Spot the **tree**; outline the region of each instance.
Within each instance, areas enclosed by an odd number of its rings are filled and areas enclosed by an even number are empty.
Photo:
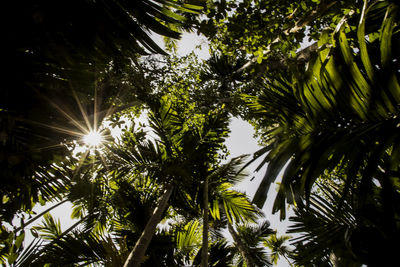
[[[103,154],[98,154],[98,159],[94,161],[89,161],[89,180],[80,180],[76,181],[81,187],[75,187],[78,191],[71,189],[69,196],[76,206],[74,216],[81,216],[85,210],[93,217],[84,220],[87,225],[95,225],[100,223],[99,229],[104,229],[108,225],[113,225],[113,216],[110,212],[122,219],[135,211],[135,206],[128,205],[128,211],[120,203],[114,208],[109,203],[116,203],[112,200],[117,194],[117,199],[129,192],[118,190],[118,185],[123,185],[125,180],[125,187],[130,188],[130,183],[140,183],[144,179],[153,184],[152,188],[156,192],[165,191],[165,193],[154,194],[152,200],[153,204],[154,214],[150,210],[138,217],[142,219],[148,217],[148,221],[141,224],[136,221],[134,225],[140,226],[134,230],[140,230],[136,243],[140,245],[135,247],[132,254],[137,253],[142,255],[134,259],[140,264],[151,241],[156,231],[156,227],[163,217],[168,206],[168,201],[174,188],[174,178],[185,176],[185,162],[180,144],[185,133],[182,129],[176,113],[172,109],[171,103],[165,98],[154,107],[154,112],[150,113],[152,129],[157,133],[160,139],[154,140],[146,140],[143,132],[133,133],[128,131],[120,146],[110,144],[104,149]],[[35,257],[41,262],[48,260],[48,245]],[[78,235],[71,237],[67,244],[80,241]],[[137,193],[133,192],[132,196],[128,199],[128,203],[133,203],[134,197]],[[93,195],[82,193],[86,187]],[[155,204],[157,196],[161,196],[159,203]],[[127,259],[126,263],[131,265],[130,258]],[[80,169],[78,173],[82,174],[84,170]],[[118,221],[120,225],[125,221]],[[128,221],[128,229],[131,222]],[[127,218],[133,219],[131,215]],[[192,147],[197,147],[191,143]],[[141,214],[137,212],[135,216]],[[179,170],[182,165],[181,173]]]
[[[42,231],[49,242],[31,244],[26,253],[21,253],[24,225],[12,232],[1,225],[1,239],[6,241],[0,256],[12,263],[43,264],[57,261],[57,253],[66,253],[59,259],[65,264],[107,263],[133,265],[151,265],[155,254],[164,255],[162,265],[181,264],[186,252],[175,252],[172,232],[158,230],[162,218],[184,218],[185,222],[198,218],[203,210],[203,257],[196,258],[204,267],[210,262],[217,264],[217,254],[226,258],[218,264],[231,265],[234,253],[220,238],[209,239],[225,220],[248,266],[265,265],[268,261],[258,239],[251,235],[257,227],[242,227],[238,222],[253,218],[255,209],[244,195],[230,189],[231,184],[224,179],[234,174],[220,160],[226,157],[223,141],[227,134],[228,111],[250,120],[262,135],[265,146],[255,157],[267,154],[260,166],[268,163],[267,171],[253,201],[260,206],[264,204],[270,187],[280,171],[286,168],[273,209],[284,217],[287,203],[296,206],[295,231],[303,233],[296,243],[295,260],[301,264],[358,264],[379,265],[370,255],[376,250],[390,260],[396,254],[390,246],[374,244],[389,244],[399,237],[399,143],[399,55],[395,45],[399,44],[398,25],[398,4],[391,1],[256,1],[207,3],[207,19],[197,24],[198,31],[208,34],[215,54],[206,65],[190,57],[183,59],[155,59],[157,68],[139,58],[140,53],[161,52],[148,35],[147,30],[178,38],[178,31],[195,23],[199,2],[182,3],[173,1],[145,0],[133,4],[119,1],[60,2],[64,14],[76,10],[76,16],[57,15],[53,2],[27,3],[20,14],[13,3],[8,3],[10,12],[5,17],[7,22],[15,17],[29,26],[22,28],[13,24],[5,32],[9,53],[5,60],[8,69],[5,73],[6,98],[1,105],[1,172],[6,179],[6,186],[2,189],[1,218],[10,221],[17,212],[31,209],[35,202],[70,199],[74,204],[74,216],[80,220],[63,234],[54,220],[46,215]],[[138,102],[148,110],[153,138],[143,132],[125,131],[125,138],[117,145],[108,144],[97,153],[65,167],[69,148],[59,143],[67,142],[72,130],[87,131],[80,123],[86,117],[87,128],[96,128],[100,120],[110,113],[104,109],[110,104],[120,110],[132,107]],[[318,42],[298,53],[299,44],[306,36]],[[41,149],[45,141],[64,149],[50,152]],[[281,239],[270,237],[275,246],[274,256],[281,248]],[[237,107],[240,93],[250,94],[242,97],[247,106]],[[57,127],[50,131],[43,125],[50,121]],[[197,236],[195,226],[181,226]],[[112,118],[114,124],[120,124],[121,112]],[[85,253],[75,253],[71,246],[80,246]],[[120,89],[135,89],[126,97]],[[131,212],[144,215],[135,221]],[[124,248],[117,255],[111,246]],[[308,240],[325,245],[322,250]],[[321,194],[315,184],[324,184]],[[339,185],[335,184],[335,173],[339,178]],[[78,114],[67,110],[74,107]],[[109,236],[117,238],[110,243]],[[366,242],[367,233],[371,240]]]
[[[292,236],[284,235],[278,237],[276,232],[265,239],[264,244],[271,252],[270,256],[271,258],[272,263],[276,265],[278,261],[280,256],[284,257],[290,266],[292,266],[292,265],[289,259],[291,256],[291,251],[284,243],[289,240]]]
[[[285,218],[286,203],[297,205],[304,200],[306,208],[316,181],[321,175],[332,173],[337,169],[341,170],[343,185],[340,189],[341,200],[335,204],[340,207],[351,192],[358,201],[352,213],[357,219],[359,230],[354,232],[354,239],[360,238],[359,231],[365,233],[362,229],[366,227],[374,233],[374,239],[382,243],[389,242],[384,236],[397,236],[399,228],[395,218],[400,214],[398,209],[393,203],[398,203],[398,187],[395,181],[399,178],[397,170],[399,163],[397,157],[399,134],[397,127],[398,123],[399,77],[398,51],[392,48],[399,42],[397,31],[398,23],[397,4],[390,1],[369,1],[340,3],[335,1],[334,5],[345,5],[346,14],[329,7],[328,13],[323,14],[317,19],[333,18],[333,23],[322,30],[318,26],[314,28],[318,42],[313,51],[305,58],[287,53],[298,48],[281,40],[286,36],[256,39],[262,34],[247,33],[253,36],[244,39],[259,44],[255,48],[261,50],[254,53],[259,63],[265,64],[270,71],[263,76],[263,81],[258,80],[252,84],[260,86],[261,91],[250,96],[245,96],[250,112],[248,118],[257,126],[264,138],[265,148],[256,153],[256,157],[266,154],[260,167],[268,162],[267,170],[254,198],[254,202],[261,206],[265,203],[270,185],[284,168],[286,168],[274,203],[273,212],[281,211],[281,218]],[[380,204],[374,210],[386,211],[380,214],[385,227],[380,226],[380,222],[358,217],[373,204],[375,199]],[[374,265],[373,260],[364,258],[367,254],[372,255],[373,245],[363,248],[364,256],[359,255],[358,260]],[[240,54],[240,47],[245,42],[236,42],[237,38],[232,38],[233,54]],[[241,18],[237,23],[250,23],[259,24],[257,20],[245,20],[247,13],[233,15]],[[269,2],[262,1],[254,4],[245,1],[240,8],[253,8]],[[285,35],[290,39],[297,30],[290,26],[284,25],[287,31]],[[274,73],[274,53],[280,64],[278,71]],[[316,1],[319,8],[328,3],[327,1]],[[230,49],[217,42],[223,52]],[[230,35],[220,31],[221,36],[227,36],[228,44]],[[318,207],[308,215],[318,214]],[[265,21],[272,16],[263,16]],[[245,49],[254,47],[250,44]],[[233,33],[241,31],[233,29]],[[268,44],[262,44],[266,39]]]
[[[117,169],[127,174],[139,171],[155,180],[163,188],[164,192],[153,215],[150,219],[136,245],[126,262],[126,266],[140,264],[157,225],[160,221],[166,208],[170,206],[169,201],[171,197],[178,203],[177,199],[186,204],[188,196],[195,196],[198,186],[196,181],[201,181],[207,171],[217,158],[217,151],[221,148],[223,139],[227,131],[227,122],[219,111],[209,114],[196,121],[186,121],[176,112],[176,108],[180,104],[172,104],[165,96],[160,103],[153,102],[150,107],[150,125],[157,137],[154,141],[148,141],[132,140],[129,148],[116,149],[110,148],[112,154],[116,155],[110,162],[110,169]],[[181,209],[188,209],[181,202],[176,208]]]
[[[270,260],[263,246],[261,245],[265,238],[273,234],[273,230],[269,227],[270,223],[266,220],[257,224],[236,224],[236,231],[232,224],[228,223],[228,229],[233,238],[238,249],[242,257],[242,261],[239,261],[239,266],[255,267],[258,266],[271,266]],[[243,261],[246,263],[246,265],[243,265]]]
[[[353,266],[361,266],[361,264],[348,249],[349,242],[348,238],[353,229],[357,228],[354,209],[350,196],[340,205],[336,205],[342,199],[338,192],[327,186],[320,186],[325,197],[321,194],[314,193],[310,199],[310,204],[307,208],[302,202],[295,210],[295,215],[289,219],[295,223],[290,227],[289,232],[296,233],[301,233],[299,237],[293,240],[296,248],[293,257],[298,265],[309,264],[313,266],[326,265],[340,266],[343,264]],[[317,243],[324,246],[316,245]]]
[[[255,208],[249,201],[244,194],[231,189],[232,186],[240,181],[245,177],[241,168],[244,160],[247,156],[239,156],[241,157],[234,158],[227,163],[220,166],[217,166],[209,171],[210,174],[205,179],[203,191],[203,232],[202,255],[201,266],[208,266],[208,256],[204,254],[209,251],[208,249],[209,213],[211,213],[213,219],[221,220],[220,210],[220,206],[223,206],[224,215],[230,224],[233,220],[238,221],[253,221],[258,212]]]
[[[345,30],[349,25],[345,21],[331,34],[325,33],[319,44],[322,49],[302,77],[293,77],[289,79],[283,78],[265,81],[265,89],[259,98],[248,98],[250,105],[269,133],[269,145],[259,153],[270,151],[262,163],[270,162],[264,178],[254,198],[255,203],[264,203],[269,186],[286,163],[288,163],[274,206],[274,211],[284,211],[285,200],[292,204],[303,192],[307,197],[316,178],[325,171],[329,171],[338,166],[345,168],[347,177],[345,192],[358,174],[362,173],[363,181],[362,192],[368,194],[372,179],[380,177],[378,166],[398,166],[393,157],[391,163],[380,162],[379,158],[384,158],[391,155],[392,151],[396,151],[397,144],[396,115],[398,111],[395,107],[398,87],[396,65],[387,64],[394,58],[387,58],[390,54],[394,57],[398,55],[389,53],[391,42],[396,40],[397,36],[391,34],[395,16],[393,5],[385,2],[363,8],[357,39],[348,39]],[[372,51],[377,48],[380,53],[373,54],[366,49],[364,24],[375,13],[381,14],[379,21],[381,28],[378,32],[368,30],[371,44],[368,48]],[[382,185],[386,184],[392,193],[394,188],[386,182],[389,178],[382,178]],[[356,45],[361,49],[355,55],[350,48]],[[358,150],[352,150],[350,144],[357,144]],[[332,48],[327,47],[329,40],[334,40]],[[381,38],[372,40],[377,34],[381,34]]]
[[[52,162],[58,162],[69,152],[61,143],[83,134],[89,128],[96,128],[106,114],[106,109],[118,102],[121,87],[104,86],[110,73],[120,74],[131,68],[131,61],[136,61],[140,54],[157,53],[164,53],[149,35],[150,32],[173,38],[179,38],[181,30],[188,29],[202,7],[198,5],[165,0],[144,0],[140,1],[82,1],[24,1],[5,3],[3,7],[8,12],[2,18],[2,31],[5,42],[3,62],[7,67],[3,74],[3,96],[0,103],[1,133],[1,176],[4,177],[1,197],[7,198],[8,202],[1,209],[1,221],[11,221],[13,215],[22,210],[30,210],[42,191],[41,182],[35,173],[51,166]],[[91,121],[89,125],[85,125],[84,120]]]
[[[228,247],[220,231],[226,227],[227,222],[233,223],[234,221],[243,222],[254,222],[256,218],[260,213],[250,202],[245,195],[232,189],[233,185],[241,181],[245,176],[242,171],[243,161],[246,157],[242,156],[233,159],[227,163],[213,166],[208,172],[209,174],[205,180],[208,181],[208,186],[201,184],[199,197],[203,196],[201,201],[198,201],[198,205],[203,211],[202,218],[203,226],[201,230],[199,221],[191,221],[184,226],[178,233],[177,244],[178,248],[182,249],[186,255],[192,255],[187,258],[193,260],[193,264],[201,264],[206,266],[218,263],[218,266],[224,266],[224,262],[228,265],[229,259],[233,259],[235,249]],[[216,252],[224,254],[226,258],[218,258],[223,255],[215,254]],[[204,251],[207,251],[207,257],[204,257]],[[205,193],[209,196],[204,197]],[[205,209],[204,206],[210,206]],[[196,249],[201,246],[200,250]]]
[[[299,264],[311,264],[316,267],[322,264],[336,266],[360,266],[364,264],[371,266],[377,266],[391,262],[395,256],[394,248],[389,245],[390,239],[398,237],[398,231],[387,225],[389,221],[385,218],[382,194],[382,187],[377,183],[373,185],[372,193],[364,198],[359,196],[359,189],[362,179],[360,175],[345,196],[343,190],[346,178],[342,170],[338,169],[333,172],[325,175],[317,180],[316,187],[311,194],[309,204],[304,201],[299,202],[295,210],[295,216],[289,218],[293,222],[288,231],[300,235],[291,241],[295,247],[295,253],[292,258]],[[317,244],[324,244],[324,246],[316,245]]]
[[[61,233],[60,229],[55,236],[47,234],[54,232],[50,226],[55,224],[46,223],[42,226],[34,227],[35,231],[39,233],[41,238],[50,240],[35,248],[30,257],[17,261],[16,266],[42,266],[46,264],[53,264],[62,266],[76,264],[92,264],[104,266],[122,266],[135,242],[139,237],[146,223],[146,218],[150,218],[157,198],[157,191],[150,192],[150,185],[141,185],[141,180],[130,184],[134,178],[126,180],[114,180],[109,182],[113,189],[106,195],[96,194],[97,203],[108,208],[107,220],[106,225],[99,225],[97,220],[103,216],[92,212],[92,219],[86,216],[77,222],[78,226]],[[148,251],[149,257],[144,266],[168,266],[181,264],[179,257],[174,252],[172,231],[157,231],[151,242],[151,247]]]
[[[206,11],[208,18],[203,20],[199,26],[199,31],[206,35],[211,40],[213,49],[220,51],[225,55],[237,58],[245,56],[249,58],[248,62],[240,68],[239,73],[245,70],[258,71],[267,71],[272,77],[280,72],[281,68],[276,71],[276,66],[287,68],[295,58],[296,53],[304,39],[313,42],[319,40],[321,29],[335,26],[343,15],[353,9],[358,8],[359,1],[314,1],[310,0],[288,1],[284,0],[278,1],[263,0],[259,1],[248,0],[240,3],[233,1],[225,1],[208,4]],[[255,63],[263,62],[262,66],[255,66]],[[300,64],[302,59],[298,58]]]
[[[39,201],[43,206],[49,198],[56,202],[56,203],[43,212],[37,215],[32,212],[25,214],[23,213],[19,215],[20,222],[19,226],[9,223],[13,226],[12,230],[8,228],[3,220],[0,231],[1,235],[1,242],[3,245],[0,251],[0,262],[5,263],[8,259],[8,263],[11,264],[15,261],[23,249],[23,242],[27,226],[31,226],[34,222],[43,216],[47,212],[66,202],[66,199],[69,194],[76,177],[74,168],[75,169],[77,162],[76,158],[67,158],[48,169],[42,168],[36,174],[40,180],[41,184],[40,197],[35,201]],[[8,205],[14,208],[15,203],[9,203],[7,198],[3,197],[3,212],[9,209]],[[27,201],[32,201],[29,194],[25,196]],[[86,172],[82,171],[82,176],[84,176]],[[8,214],[11,218],[13,214]],[[16,192],[17,194],[22,192]]]
[[[247,176],[243,173],[243,160],[247,157],[245,155],[233,159],[226,164],[222,165],[210,174],[207,180],[210,182],[209,188],[210,200],[210,211],[211,215],[214,220],[213,224],[215,228],[228,226],[228,230],[232,235],[243,257],[250,267],[255,265],[253,264],[248,264],[258,262],[256,257],[251,255],[256,251],[249,250],[247,243],[243,243],[240,236],[238,236],[233,228],[232,224],[237,223],[254,223],[259,215],[261,217],[261,212],[253,205],[251,204],[246,195],[230,188],[244,179],[243,178]],[[206,235],[209,233],[203,232],[203,237]],[[203,242],[203,249],[205,247]]]

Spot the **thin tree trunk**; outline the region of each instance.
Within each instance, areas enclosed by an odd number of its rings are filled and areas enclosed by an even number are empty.
[[[331,264],[335,267],[338,267],[339,266],[338,261],[338,259],[333,251],[332,251],[329,256],[329,260]]]
[[[208,176],[205,180],[203,192],[203,240],[202,244],[201,261],[201,267],[208,267],[208,238],[209,224],[208,215],[209,211],[208,204],[209,200],[208,199]]]
[[[168,202],[174,188],[170,183],[166,188],[152,216],[146,225],[144,230],[136,243],[134,248],[129,255],[125,262],[124,267],[139,267],[143,260],[147,249],[153,237],[156,230],[157,225],[162,220],[162,216],[168,205]]]
[[[228,229],[232,237],[235,242],[238,249],[242,255],[246,264],[247,267],[255,267],[255,264],[253,259],[242,240],[235,230],[232,225],[228,219]]]

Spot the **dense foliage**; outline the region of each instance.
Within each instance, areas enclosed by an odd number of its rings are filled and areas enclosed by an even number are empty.
[[[0,103],[0,174],[2,178],[0,216],[0,263],[15,266],[245,266],[249,267],[274,265],[280,257],[293,266],[385,266],[396,261],[396,242],[400,237],[400,112],[399,7],[397,2],[389,0],[339,1],[315,0],[182,1],[178,0],[89,1],[8,1],[2,21],[5,39],[3,93]],[[236,115],[252,124],[263,147],[250,158],[245,155],[229,160],[229,152],[224,142],[229,133],[229,118]],[[283,173],[272,212],[279,212],[283,220],[289,207],[294,210],[289,231],[294,237],[278,236],[263,217],[262,206],[269,200],[270,186],[277,182],[279,173]],[[173,39],[178,39],[183,31],[193,30],[208,38],[211,54],[208,60],[199,59],[194,53],[184,56],[177,55]],[[247,177],[245,167],[261,157],[261,163],[256,171],[268,165],[254,196],[248,196],[231,188]],[[72,203],[74,224],[65,231],[48,212],[66,202]],[[83,144],[82,138],[91,131],[98,131],[103,143],[91,146]],[[154,33],[165,37],[167,49],[163,50],[154,40]],[[31,210],[39,203],[49,208],[37,215]],[[23,242],[28,228],[34,239],[30,245]],[[233,241],[225,240],[228,232]],[[118,136],[110,134],[119,129]]]

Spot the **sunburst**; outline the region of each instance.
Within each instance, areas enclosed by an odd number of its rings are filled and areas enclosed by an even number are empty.
[[[93,105],[93,112],[90,114],[87,113],[87,108],[82,105],[83,100],[81,100],[73,89],[71,90],[74,97],[76,106],[80,112],[80,116],[76,113],[67,112],[70,108],[64,106],[63,103],[58,103],[44,95],[38,93],[49,102],[50,105],[55,108],[58,112],[64,116],[68,124],[72,124],[73,128],[67,128],[64,126],[45,125],[40,123],[35,123],[50,128],[63,134],[66,134],[71,137],[64,139],[64,142],[48,146],[41,148],[44,149],[59,146],[67,146],[72,147],[72,153],[73,157],[80,157],[79,164],[75,170],[77,173],[80,169],[81,165],[85,163],[85,159],[92,154],[98,156],[106,168],[105,159],[103,155],[105,144],[113,140],[111,132],[112,130],[110,126],[107,122],[107,118],[115,111],[115,107],[112,106],[103,110],[99,110],[98,98],[96,89],[94,90]]]
[[[104,140],[104,138],[101,132],[99,131],[94,130],[92,131],[83,136],[83,141],[85,145],[86,145],[90,148],[97,148],[101,146]]]

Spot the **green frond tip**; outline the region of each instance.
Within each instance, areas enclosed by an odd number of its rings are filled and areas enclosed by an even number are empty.
[[[196,246],[200,244],[201,240],[201,229],[200,224],[198,220],[194,220],[196,221],[191,221],[184,226],[183,229],[177,231],[176,244],[178,249],[179,249],[183,250],[188,248],[191,249]]]

